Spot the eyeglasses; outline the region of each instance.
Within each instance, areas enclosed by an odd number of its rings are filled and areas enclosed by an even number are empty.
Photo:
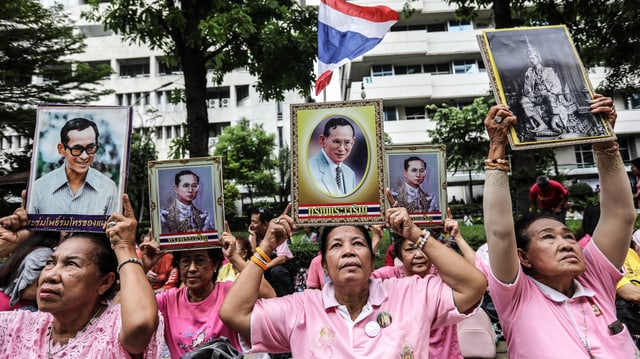
[[[191,263],[194,263],[196,267],[201,268],[202,268],[210,262],[213,260],[206,258],[202,257],[190,258],[186,257],[180,259],[179,263],[182,268],[186,268],[190,267]]]
[[[65,149],[68,149],[73,156],[79,156],[84,152],[85,152],[89,155],[93,155],[94,154],[98,151],[99,147],[97,144],[90,144],[86,146],[76,145],[72,147],[70,147],[65,144],[64,145]]]
[[[348,148],[352,146],[354,142],[353,140],[342,140],[334,139],[330,141],[330,142],[332,146],[337,148],[343,146],[346,148]]]
[[[187,189],[192,188],[190,189],[198,190],[199,188],[199,184],[195,183],[189,184],[191,183],[185,183],[181,185],[182,188]]]

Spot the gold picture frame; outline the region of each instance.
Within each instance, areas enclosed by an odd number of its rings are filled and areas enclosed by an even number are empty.
[[[292,197],[294,221],[301,226],[310,225],[349,224],[359,225],[383,223],[385,206],[383,172],[382,99],[356,101],[298,104],[291,105],[292,127]],[[336,162],[344,169],[340,178],[340,189],[332,179],[336,177],[331,166],[336,167]],[[346,130],[346,137],[338,139],[335,131]],[[347,138],[353,133],[354,139]],[[330,135],[325,137],[325,129]]]
[[[615,136],[604,116],[590,113],[590,104],[594,94],[592,86],[566,27],[558,26],[529,27],[489,30],[485,30],[477,37],[481,52],[497,103],[508,105],[518,120],[516,125],[511,127],[509,137],[511,148],[515,150],[562,146],[613,140]]]
[[[150,198],[150,212],[153,237],[159,244],[162,249],[169,250],[202,249],[220,247],[219,236],[224,230],[224,206],[221,156],[171,160],[149,161],[148,165]],[[191,214],[185,217],[185,212]]]
[[[394,199],[398,201],[398,205],[406,208],[415,224],[422,227],[441,227],[446,219],[447,207],[446,153],[446,145],[409,145],[403,146],[396,145],[385,147],[385,165],[386,171],[385,186],[391,189]]]

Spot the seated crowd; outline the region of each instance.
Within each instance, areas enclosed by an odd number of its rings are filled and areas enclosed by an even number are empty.
[[[268,358],[283,354],[295,358],[438,358],[463,358],[462,342],[457,333],[458,323],[483,313],[480,307],[487,290],[495,306],[507,344],[509,358],[640,358],[627,324],[616,318],[616,297],[640,304],[640,277],[640,231],[631,242],[635,212],[624,166],[615,141],[592,144],[599,175],[599,217],[588,231],[589,237],[581,246],[575,235],[556,217],[542,215],[513,221],[506,154],[508,128],[518,120],[506,105],[496,105],[490,109],[485,122],[490,141],[484,193],[484,220],[488,246],[478,256],[465,241],[450,211],[440,230],[418,228],[405,208],[399,207],[388,189],[384,226],[392,231],[391,267],[374,268],[374,258],[385,227],[348,225],[325,226],[319,235],[307,229],[304,242],[319,243],[319,253],[310,265],[307,290],[294,292],[293,254],[286,244],[297,228],[290,214],[291,205],[277,218],[261,208],[250,213],[251,224],[246,237],[235,237],[226,223],[218,248],[172,251],[162,250],[147,231],[137,243],[137,222],[127,194],[123,196],[123,213],[113,213],[104,224],[104,233],[33,232],[25,229],[28,213],[22,208],[0,219],[0,257],[9,256],[0,269],[0,357],[25,358],[179,358],[222,336],[246,358]],[[595,95],[591,112],[604,115],[614,127],[616,116],[611,98]]]

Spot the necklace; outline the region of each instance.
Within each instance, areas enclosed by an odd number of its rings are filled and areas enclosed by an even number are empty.
[[[49,325],[47,333],[48,349],[47,357],[50,359],[54,358],[55,355],[64,350],[67,346],[68,342],[55,351],[52,352],[52,334],[53,320]],[[92,316],[76,334],[75,338],[86,329],[93,319],[100,316],[106,307],[104,304],[100,304],[98,309]]]

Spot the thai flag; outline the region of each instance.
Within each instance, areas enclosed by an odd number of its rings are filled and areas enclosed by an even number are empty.
[[[316,96],[329,84],[334,69],[364,54],[375,47],[379,43],[390,28],[398,19],[398,12],[385,6],[364,7],[341,0],[321,0],[319,7],[318,36],[319,77],[316,81]]]

